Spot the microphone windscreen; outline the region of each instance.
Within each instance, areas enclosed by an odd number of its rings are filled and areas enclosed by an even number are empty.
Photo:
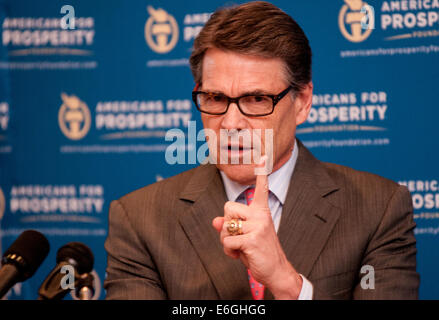
[[[93,269],[94,261],[94,257],[92,251],[84,244],[80,242],[70,242],[60,248],[57,253],[57,263],[64,261],[69,262],[70,258],[71,259],[75,260],[77,264],[76,269],[79,274],[90,273]]]
[[[50,249],[50,245],[46,237],[40,232],[33,230],[26,230],[18,237],[3,255],[3,263],[13,261],[19,271],[22,275],[22,281],[31,277],[39,267],[47,256]],[[16,255],[20,259],[9,259],[7,258],[12,255]]]

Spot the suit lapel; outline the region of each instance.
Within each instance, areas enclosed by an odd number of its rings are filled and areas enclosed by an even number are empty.
[[[334,183],[328,174],[326,169],[321,162],[314,158],[310,152],[299,142],[299,155],[289,188],[283,210],[278,235],[279,239],[288,259],[298,272],[308,277],[316,260],[323,248],[329,236],[339,217],[340,210],[328,196],[339,189]]]
[[[193,202],[192,206],[185,212],[179,218],[180,223],[195,249],[212,281],[220,299],[235,299],[240,296],[244,299],[251,299],[251,294],[248,283],[247,274],[245,267],[240,260],[234,260],[224,254],[223,247],[220,242],[218,233],[212,226],[212,221],[215,217],[224,215],[223,207],[227,199],[222,180],[215,166],[211,165],[207,165],[196,169],[195,173],[181,194],[179,199],[183,200]]]

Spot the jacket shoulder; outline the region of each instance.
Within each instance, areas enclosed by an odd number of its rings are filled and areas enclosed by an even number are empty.
[[[136,209],[148,206],[153,206],[165,207],[172,206],[178,198],[182,191],[195,175],[198,177],[205,175],[206,176],[210,174],[212,169],[209,165],[204,165],[191,169],[187,170],[176,175],[148,185],[133,191],[123,196],[117,200],[125,209]]]
[[[346,191],[353,193],[358,192],[362,194],[366,197],[370,197],[379,196],[380,199],[389,198],[399,189],[407,189],[405,187],[392,180],[373,173],[357,170],[346,166],[324,162],[323,163],[328,173],[335,182],[338,185]]]
[[[189,181],[192,176],[199,168],[198,167],[180,173],[171,177],[167,178],[145,186],[135,190],[119,198],[118,201],[124,203],[136,201],[136,199],[149,198],[153,195],[161,192],[165,192],[170,195],[182,189],[185,184]]]

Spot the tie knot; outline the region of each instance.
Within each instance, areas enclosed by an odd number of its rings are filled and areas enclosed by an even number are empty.
[[[251,188],[246,189],[244,193],[245,193],[245,197],[246,199],[247,205],[250,205],[252,203],[254,196],[255,188],[253,187],[249,187]]]

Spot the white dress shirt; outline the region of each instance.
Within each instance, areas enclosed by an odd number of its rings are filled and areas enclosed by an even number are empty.
[[[269,206],[276,232],[278,231],[282,213],[282,209],[285,202],[291,177],[294,170],[298,155],[298,150],[297,141],[296,141],[290,158],[282,167],[268,175],[269,187]],[[244,191],[248,188],[253,186],[242,185],[229,179],[224,172],[220,171],[228,200],[242,203],[246,203]],[[301,300],[312,300],[313,290],[313,285],[304,276],[300,274],[303,280],[302,287],[298,299]]]

